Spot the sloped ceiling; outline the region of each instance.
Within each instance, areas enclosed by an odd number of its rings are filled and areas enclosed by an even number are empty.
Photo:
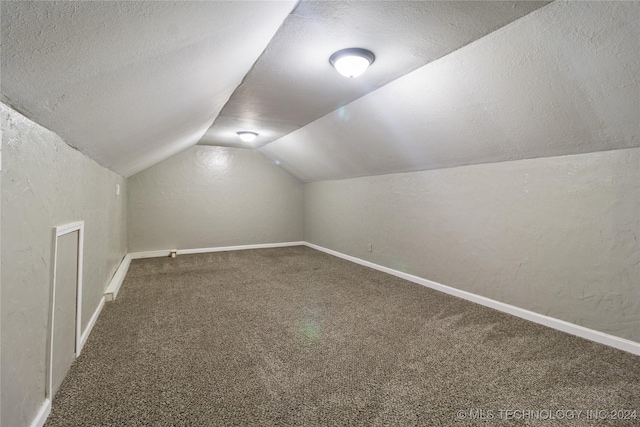
[[[302,180],[307,181],[333,179],[529,158],[571,154],[640,146],[640,2],[554,2],[452,53],[426,65],[261,148],[261,152]]]
[[[640,146],[640,2],[527,2],[307,2],[281,1],[141,2],[86,1],[2,2],[1,100],[62,136],[65,140],[105,166],[128,177],[198,142],[232,146],[221,136],[252,125],[267,139],[258,140],[259,151],[305,182]],[[329,54],[342,47],[366,47],[376,52],[377,60],[361,79],[343,79],[327,64]]]
[[[299,3],[295,9],[286,19],[259,59],[201,140],[200,144],[255,148],[273,141],[305,125],[387,83],[421,66],[447,54],[499,28],[548,3],[531,1],[405,1],[383,2],[361,1],[305,1]],[[329,62],[329,57],[336,51],[351,47],[370,49],[378,57],[364,75],[356,79],[347,79],[335,72]],[[244,143],[235,135],[240,129],[258,132],[258,138],[250,144]]]
[[[2,31],[1,84],[2,100],[35,121],[57,133],[69,143],[106,167],[128,176],[198,142],[295,5],[295,1],[256,2],[234,1],[186,2],[72,1],[18,2],[3,1],[2,6]]]

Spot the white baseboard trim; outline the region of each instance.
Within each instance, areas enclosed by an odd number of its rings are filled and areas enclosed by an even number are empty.
[[[100,301],[96,309],[90,319],[84,331],[81,336],[80,345],[76,355],[77,358],[80,354],[98,318],[104,306],[105,302],[105,297],[103,296]]]
[[[115,300],[115,299],[120,288],[128,271],[132,257],[131,254],[127,254],[122,260],[119,266],[113,276],[106,289],[105,290],[104,297],[107,302]]]
[[[51,411],[51,400],[48,398],[46,398],[40,408],[38,412],[33,420],[30,425],[30,427],[42,427],[45,423]]]
[[[568,322],[537,313],[472,293],[451,287],[426,279],[383,266],[310,243],[305,241],[305,246],[318,250],[343,259],[381,271],[406,280],[473,302],[561,331],[628,352],[640,356],[640,343],[611,335]]]
[[[275,243],[259,244],[243,245],[219,247],[185,249],[172,249],[148,251],[136,252],[130,253],[131,259],[136,259],[158,257],[168,257],[170,253],[175,251],[179,255],[206,253],[214,252],[233,251],[255,249],[271,248],[297,246],[301,246],[305,245],[305,241],[295,241],[293,242],[285,242]]]
[[[165,250],[146,251],[129,253],[128,255],[133,259],[151,258],[160,257],[168,257],[172,251],[177,251],[174,249],[169,249]]]
[[[233,251],[253,249],[272,248],[284,247],[297,246],[302,246],[306,243],[302,241],[297,241],[295,242],[288,242],[274,243],[264,244],[242,245],[238,246],[216,247],[209,248],[187,249],[183,249],[177,250],[177,255],[186,254],[190,254],[205,253],[214,252]]]

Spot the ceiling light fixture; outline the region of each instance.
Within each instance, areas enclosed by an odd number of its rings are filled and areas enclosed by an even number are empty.
[[[375,56],[371,51],[360,48],[348,48],[336,52],[330,57],[329,61],[334,68],[341,74],[346,77],[352,78],[357,77],[364,73],[369,66],[375,61]]]
[[[237,132],[237,134],[242,141],[246,143],[249,143],[254,141],[258,135],[257,133],[249,131],[241,131]]]

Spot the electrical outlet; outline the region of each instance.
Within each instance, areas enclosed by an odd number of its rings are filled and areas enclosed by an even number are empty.
[[[371,242],[368,246],[368,252],[372,252],[372,245]]]
[[[118,183],[116,186],[116,196],[120,195],[120,186]]]

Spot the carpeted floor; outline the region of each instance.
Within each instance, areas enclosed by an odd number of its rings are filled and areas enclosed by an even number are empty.
[[[540,326],[304,247],[292,247],[134,260],[116,301],[107,303],[82,353],[73,366],[57,394],[46,426],[148,426],[361,425],[365,426],[560,425],[640,425],[640,357]],[[637,420],[611,419],[614,411],[636,410]],[[632,412],[614,412],[631,419]]]

